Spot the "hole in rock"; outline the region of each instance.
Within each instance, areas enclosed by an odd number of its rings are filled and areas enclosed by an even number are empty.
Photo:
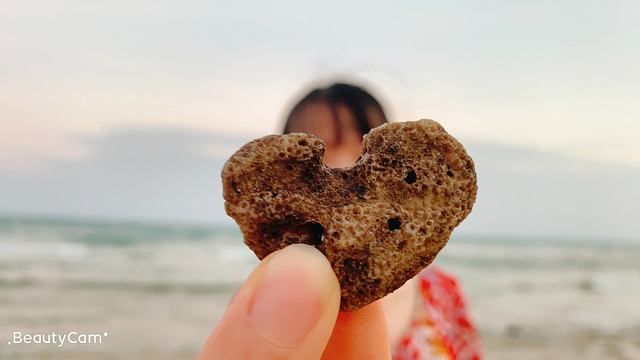
[[[415,171],[411,170],[406,176],[404,180],[405,180],[406,183],[411,184],[415,183],[416,181],[416,175]]]
[[[323,226],[316,222],[309,222],[298,225],[294,225],[287,228],[282,234],[283,241],[287,244],[293,244],[297,243],[306,244],[314,246],[318,246],[322,244],[325,238],[325,230]]]
[[[401,222],[399,218],[392,218],[388,220],[388,228],[390,231],[394,231],[400,229],[401,225]]]
[[[311,242],[309,243],[312,245],[321,245],[324,239],[324,229],[322,225],[318,223],[314,222],[311,222],[306,224],[307,229],[308,227]]]

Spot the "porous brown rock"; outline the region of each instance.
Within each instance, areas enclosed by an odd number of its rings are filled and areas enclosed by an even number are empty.
[[[295,243],[309,244],[320,250],[330,261],[341,285],[341,311],[354,311],[394,291],[432,262],[447,242],[453,229],[471,212],[477,192],[476,175],[473,162],[461,144],[446,132],[440,124],[431,120],[383,124],[364,136],[363,152],[355,165],[342,169],[327,167],[323,161],[325,146],[322,140],[314,136],[300,133],[266,136],[246,144],[227,161],[222,171],[223,193],[227,214],[236,220],[244,236],[245,242],[261,260],[272,252]]]

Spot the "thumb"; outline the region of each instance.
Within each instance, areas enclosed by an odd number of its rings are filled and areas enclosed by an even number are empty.
[[[330,337],[339,311],[340,297],[339,283],[327,259],[316,249],[307,245],[292,245],[268,256],[258,265],[243,285],[207,341],[198,359],[320,359]]]

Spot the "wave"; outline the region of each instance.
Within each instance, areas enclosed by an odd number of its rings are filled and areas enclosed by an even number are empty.
[[[13,217],[0,217],[0,242],[10,240],[18,240],[22,242],[35,241],[80,243],[92,246],[110,246],[123,247],[151,243],[219,241],[226,242],[241,242],[242,237],[238,228],[232,225],[192,225],[160,223],[144,223],[128,221],[84,220],[48,218]]]
[[[40,287],[45,287],[60,290],[89,290],[93,291],[100,290],[152,293],[155,294],[182,293],[191,295],[225,293],[236,290],[240,284],[239,282],[195,283],[185,283],[166,281],[155,281],[147,282],[137,281],[105,280],[66,280],[55,282],[44,281],[32,278],[4,279],[0,278],[0,289],[18,289]]]

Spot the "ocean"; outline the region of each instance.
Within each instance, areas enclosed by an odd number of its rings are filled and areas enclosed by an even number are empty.
[[[243,243],[241,234],[234,225],[195,225],[18,217],[1,217],[0,222],[0,359],[193,359],[224,311],[238,287],[259,261]],[[449,243],[436,259],[438,265],[459,277],[468,298],[474,319],[482,335],[487,359],[640,359],[640,241],[615,239],[543,238],[474,236],[454,233]],[[65,343],[51,333],[67,336]]]

